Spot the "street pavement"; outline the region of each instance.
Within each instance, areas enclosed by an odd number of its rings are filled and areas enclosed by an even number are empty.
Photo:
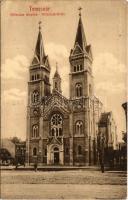
[[[106,200],[113,199],[126,199],[126,172],[108,172],[102,173],[99,171],[80,170],[70,171],[49,172],[45,172],[37,171],[38,172],[30,171],[14,171],[16,170],[6,171],[6,170],[1,173],[2,180],[1,178],[2,185],[1,188],[1,198],[4,199],[10,198],[8,199],[108,199]]]

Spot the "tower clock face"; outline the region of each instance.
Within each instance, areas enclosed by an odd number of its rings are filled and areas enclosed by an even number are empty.
[[[35,109],[33,112],[33,113],[36,117],[38,114],[38,110]]]

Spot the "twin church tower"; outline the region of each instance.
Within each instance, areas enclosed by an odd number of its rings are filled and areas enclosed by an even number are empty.
[[[91,45],[87,44],[82,21],[81,13],[79,13],[79,20],[76,35],[74,46],[69,55],[70,70],[69,77],[69,99],[68,99],[62,95],[61,82],[61,78],[57,70],[57,68],[53,78],[53,87],[51,91],[50,77],[51,67],[49,61],[48,55],[45,54],[42,34],[41,31],[41,27],[39,24],[39,30],[34,57],[30,66],[29,71],[28,94],[27,119],[27,141],[26,162],[30,164],[35,162],[36,158],[41,165],[77,165],[75,166],[84,165],[93,165],[97,163],[97,151],[96,144],[97,146],[98,122],[101,114],[102,104],[94,95],[94,88],[92,70],[92,65],[93,59],[91,49]]]

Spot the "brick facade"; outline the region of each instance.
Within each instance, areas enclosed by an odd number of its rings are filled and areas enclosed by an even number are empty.
[[[93,60],[91,50],[91,46],[86,43],[81,16],[80,15],[77,31],[75,43],[69,57],[70,69],[69,80],[69,90],[70,95],[69,99],[65,98],[61,92],[61,79],[57,68],[53,80],[53,89],[51,93],[51,87],[49,79],[50,75],[51,67],[49,63],[48,56],[46,56],[44,52],[43,41],[41,31],[41,27],[39,27],[39,32],[35,52],[34,58],[30,66],[30,79],[28,83],[28,97],[27,120],[27,141],[26,162],[29,164],[34,163],[37,158],[38,162],[43,165],[73,165],[80,166],[96,164],[97,159],[96,144],[96,138],[98,131],[98,127],[97,123],[99,119],[102,107],[102,103],[94,95],[94,90],[92,68],[92,64]]]

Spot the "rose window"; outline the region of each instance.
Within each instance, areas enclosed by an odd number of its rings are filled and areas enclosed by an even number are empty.
[[[51,134],[50,132],[51,136],[55,137],[62,136],[62,123],[63,125],[62,116],[59,114],[54,114],[51,119]]]

